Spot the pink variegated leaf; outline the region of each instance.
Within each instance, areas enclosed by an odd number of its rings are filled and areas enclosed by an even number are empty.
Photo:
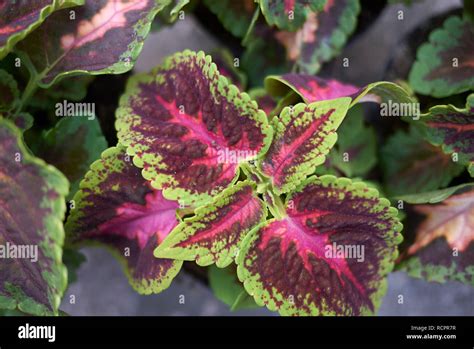
[[[255,190],[255,184],[249,181],[238,183],[232,187],[225,190],[209,204],[196,209],[194,216],[181,222],[156,250],[155,255],[161,258],[171,258],[181,260],[194,260],[200,265],[206,266],[214,263],[221,268],[228,266],[234,259],[240,249],[240,245],[246,234],[266,218],[266,208],[264,203],[259,199]]]
[[[254,297],[256,303],[284,315],[355,315],[374,314],[379,306],[386,289],[386,276],[391,270],[398,254],[397,245],[403,240],[399,232],[402,227],[397,218],[397,210],[391,207],[389,201],[378,196],[377,190],[367,187],[364,183],[331,176],[310,177],[286,198],[285,211],[280,213],[280,217],[264,222],[252,231],[244,240],[238,258],[238,275],[248,293]]]
[[[474,286],[474,183],[470,183],[436,191],[412,195],[401,196],[400,199],[408,203],[413,204],[412,209],[423,217],[419,223],[406,233],[408,244],[400,259],[400,267],[414,277],[421,278],[436,282],[457,281]]]
[[[390,101],[400,103],[413,103],[412,99],[405,90],[396,84],[389,82],[378,82],[372,83],[361,88],[332,79],[323,79],[316,76],[301,74],[288,73],[280,76],[268,76],[265,80],[265,86],[271,95],[277,97],[285,96],[289,92],[293,92],[306,103],[343,97],[349,97],[352,99],[351,106],[361,102],[365,102],[386,103]]]
[[[266,115],[246,93],[242,93],[223,76],[219,72],[210,57],[201,52],[184,51],[171,56],[162,64],[149,73],[135,76],[130,79],[125,95],[121,99],[117,115],[116,126],[120,143],[127,146],[127,152],[134,157],[134,164],[143,169],[142,174],[157,189],[162,189],[165,197],[185,203],[204,203],[236,181],[240,163],[260,158],[268,148],[273,132],[268,123]]]
[[[275,130],[274,138],[268,151],[260,165],[263,173],[270,178],[276,194],[287,193],[294,189],[301,181],[314,172],[315,168],[325,162],[325,156],[338,140],[336,131],[347,113],[351,99],[344,97],[337,99],[306,104],[301,103],[291,107],[285,107],[279,116],[272,119],[272,124]]]
[[[68,240],[71,244],[97,243],[109,247],[115,255],[124,261],[131,285],[139,292],[144,294],[157,293],[168,287],[181,268],[182,262],[168,259],[161,259],[153,257],[153,251],[179,222],[176,213],[179,207],[178,203],[164,198],[161,191],[153,189],[142,177],[139,170],[133,165],[132,161],[122,148],[110,148],[102,154],[101,159],[93,163],[90,170],[80,184],[80,189],[74,197],[70,215],[66,224],[66,229]]]

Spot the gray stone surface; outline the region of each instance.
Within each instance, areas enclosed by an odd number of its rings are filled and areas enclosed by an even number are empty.
[[[119,264],[105,249],[90,248],[84,250],[88,259],[78,271],[78,281],[71,285],[63,302],[62,309],[72,315],[274,315],[268,311],[263,309],[231,313],[225,305],[216,300],[208,288],[185,273],[181,273],[168,290],[158,295],[140,296],[130,286]],[[358,84],[362,84],[380,79],[398,41],[418,23],[433,15],[460,5],[458,0],[429,0],[409,8],[397,6],[388,8],[367,32],[358,38],[343,52],[342,57],[351,57],[350,69],[340,70],[337,60],[328,68],[334,70],[334,75]],[[388,291],[380,310],[379,315],[474,315],[474,288],[457,283],[437,284],[411,278],[401,272],[390,274]],[[180,21],[173,27],[152,34],[146,43],[142,54],[136,66],[136,71],[146,71],[160,63],[165,56],[187,48],[195,50],[202,49],[209,52],[217,43],[200,27],[192,16],[187,16],[186,20]],[[399,8],[404,10],[404,21],[399,21],[396,16]],[[185,295],[185,304],[179,304],[179,295]],[[70,304],[70,295],[75,295],[75,304]],[[404,304],[398,304],[399,295],[403,295]]]
[[[174,280],[170,288],[160,294],[147,296],[138,295],[129,285],[118,261],[106,249],[96,248],[82,249],[88,259],[78,271],[78,281],[70,286],[63,301],[61,309],[72,315],[142,315],[146,316],[157,315],[168,315],[172,316],[187,315],[202,315],[206,316],[215,315],[275,315],[265,309],[245,310],[230,312],[227,306],[216,299],[208,288],[188,274],[182,273]],[[401,272],[397,272],[390,275],[388,279],[388,290],[378,315],[474,315],[474,288],[469,286],[454,282],[445,284],[429,283],[423,280],[414,279]],[[184,295],[184,304],[180,304],[180,295]],[[403,295],[403,304],[399,304],[399,295]],[[70,304],[71,294],[75,299],[75,304]]]
[[[145,316],[160,315],[180,316],[189,315],[201,315],[205,316],[216,315],[273,315],[265,309],[245,310],[234,313],[230,312],[227,306],[216,299],[210,290],[200,282],[183,272],[175,279],[169,289],[157,295],[143,296],[138,294],[129,286],[128,281],[119,263],[107,250],[99,248],[88,248],[81,251],[86,255],[87,260],[78,271],[78,281],[70,286],[60,308],[70,315],[109,315],[113,316],[124,315],[141,315]],[[71,304],[71,296],[74,296],[75,304]],[[184,295],[184,305],[180,301]]]

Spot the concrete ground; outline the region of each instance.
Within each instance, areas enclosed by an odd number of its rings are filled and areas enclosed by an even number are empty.
[[[158,295],[140,296],[130,286],[117,261],[105,250],[97,248],[89,248],[83,250],[88,259],[78,270],[78,281],[70,286],[65,297],[61,309],[72,315],[275,315],[265,309],[245,310],[231,313],[226,306],[216,299],[208,288],[185,273],[180,274],[169,289]],[[460,0],[428,0],[408,8],[394,6],[388,7],[370,28],[347,48],[340,57],[350,57],[351,69],[341,70],[337,68],[337,61],[330,67],[335,75],[349,82],[365,83],[380,80],[399,40],[419,23],[430,17],[449,9],[460,6]],[[388,279],[388,291],[378,315],[474,315],[474,288],[457,283],[437,284],[411,278],[400,271],[390,275]],[[165,56],[187,48],[195,50],[201,49],[208,52],[218,44],[197,22],[192,16],[187,16],[185,20],[150,36],[136,66],[136,71],[146,71],[158,64]],[[404,23],[397,19],[398,9],[404,10]],[[185,295],[185,303],[181,304],[177,301],[181,295]],[[403,295],[404,303],[398,304],[399,295]],[[75,295],[75,304],[70,304],[71,295]]]

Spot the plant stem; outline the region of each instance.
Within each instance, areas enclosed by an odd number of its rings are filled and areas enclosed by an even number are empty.
[[[21,112],[25,105],[26,105],[37,89],[38,87],[38,83],[37,85],[38,80],[35,78],[31,78],[31,76],[26,87],[23,93],[17,108],[14,114],[16,115],[20,112]]]
[[[262,195],[271,213],[275,218],[280,219],[284,218],[286,215],[286,207],[280,196],[276,195],[271,182],[267,176],[263,173],[257,165],[253,164],[246,163],[241,165],[245,170],[257,178],[253,179],[257,184],[257,192]]]
[[[280,219],[278,220],[283,219],[286,215],[286,210],[284,202],[281,200],[280,196],[274,194],[273,188],[269,187],[271,188],[268,188],[268,194],[272,197],[273,203],[271,211],[275,218]]]
[[[28,103],[29,100],[34,94],[38,88],[38,83],[42,76],[42,75],[37,73],[36,69],[28,56],[17,52],[17,55],[25,65],[29,73],[29,79],[16,109],[13,115],[16,115],[23,110],[24,106]]]

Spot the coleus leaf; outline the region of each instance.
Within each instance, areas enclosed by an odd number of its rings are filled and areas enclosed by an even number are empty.
[[[204,0],[204,2],[209,9],[217,16],[223,27],[237,37],[242,38],[244,37],[252,21],[252,15],[255,11],[256,5],[254,0],[241,0],[237,1],[233,0]]]
[[[261,109],[265,112],[267,116],[270,116],[272,112],[276,107],[277,103],[274,98],[270,96],[264,88],[255,88],[248,91],[249,95],[252,99],[256,101],[260,109]]]
[[[413,209],[426,217],[417,228],[414,241],[408,248],[402,259],[401,268],[407,271],[412,276],[426,279],[430,281],[444,282],[450,280],[463,282],[474,286],[474,185],[472,184],[456,188],[453,194],[440,203],[435,204],[415,205]],[[434,197],[440,195],[435,193]]]
[[[125,263],[127,275],[132,286],[139,292],[144,294],[157,293],[167,288],[180,269],[183,262],[166,259],[158,259],[153,256],[153,251],[178,223],[176,211],[180,206],[177,202],[166,200],[160,191],[152,189],[142,177],[139,170],[135,167],[123,148],[112,147],[103,152],[101,159],[93,163],[90,170],[80,185],[80,189],[74,197],[74,208],[72,208],[66,224],[66,230],[69,243],[73,245],[80,245],[86,243],[97,243],[108,247]]]
[[[0,118],[7,118],[18,128],[22,131],[29,129],[33,124],[33,117],[29,113],[23,112],[17,112],[20,101],[20,93],[18,89],[18,85],[14,77],[5,70],[0,70]]]
[[[11,111],[15,109],[19,101],[19,97],[20,93],[19,92],[17,83],[14,77],[5,70],[0,70],[0,114],[7,114],[11,112]]]
[[[266,20],[269,25],[275,25],[282,30],[295,31],[304,25],[304,23],[310,14],[323,10],[326,0],[258,0],[263,14]]]
[[[343,83],[333,79],[326,80],[315,76],[303,74],[288,73],[280,76],[268,76],[265,80],[265,87],[271,96],[280,97],[285,96],[288,92],[293,91],[296,93],[307,103],[318,101],[350,96],[356,93],[360,89],[352,85]]]
[[[75,194],[79,187],[79,183],[88,170],[91,163],[98,159],[103,151],[107,148],[107,142],[102,133],[98,119],[94,116],[76,115],[63,118],[51,129],[43,133],[42,137],[35,152],[37,156],[59,169],[67,177],[71,184],[69,199]]]
[[[126,1],[116,0],[86,0],[85,5],[71,10],[64,10],[58,11],[48,18],[39,29],[35,31],[19,45],[20,53],[28,55],[38,73],[37,79],[40,86],[46,88],[65,76],[84,74],[116,74],[123,73],[131,69],[141,50],[145,39],[150,29],[151,23],[156,14],[168,4],[170,0],[130,0]]]
[[[245,239],[238,257],[238,276],[245,288],[255,299],[257,303],[283,315],[353,315],[374,314],[386,289],[385,276],[389,273],[398,254],[397,245],[403,240],[399,232],[402,227],[397,218],[397,210],[391,207],[389,201],[378,196],[377,190],[368,187],[363,183],[327,175],[320,177],[309,177],[292,193],[287,196],[286,211],[280,219],[272,219],[255,228]]]
[[[297,32],[280,31],[275,33],[276,38],[286,47],[287,54],[287,58],[298,65],[300,72],[311,74],[317,73],[321,69],[321,64],[330,60],[337,55],[345,44],[350,34],[354,31],[357,21],[357,16],[360,10],[359,0],[327,0],[325,5],[323,11],[310,13],[302,27]]]
[[[26,316],[26,314],[20,311],[13,309],[14,310],[4,309],[0,309],[0,316],[16,316],[14,317],[21,316]]]
[[[264,80],[266,76],[274,74],[281,74],[291,69],[290,63],[286,60],[284,47],[278,42],[275,39],[272,32],[267,29],[267,32],[264,32],[253,38],[248,43],[245,51],[242,56],[242,68],[247,74],[251,86],[262,86]]]
[[[429,95],[439,98],[444,97],[474,89],[474,51],[472,48],[474,45],[474,26],[472,22],[455,16],[451,16],[445,21],[442,28],[437,29],[430,34],[429,41],[421,46],[417,52],[417,59],[411,69],[409,76],[409,82],[413,89],[420,94]]]
[[[219,267],[227,267],[235,258],[243,239],[250,230],[265,220],[267,212],[265,204],[259,199],[255,190],[255,185],[250,181],[244,181],[226,189],[210,203],[195,210],[195,215],[185,220],[176,227],[155,251],[155,256],[161,258],[169,258],[181,260],[195,260],[198,265],[205,266],[215,263]]]
[[[55,11],[59,9],[83,4],[85,0],[46,0],[24,1],[20,1],[0,0],[0,59],[7,55],[19,41],[23,40],[26,36],[34,30],[50,15]]]
[[[357,105],[349,110],[341,125],[338,130],[338,139],[334,147],[326,158],[326,162],[321,166],[317,167],[316,174],[342,174],[348,177],[364,176],[374,167],[377,162],[377,158],[376,147],[377,147],[376,134],[374,128],[364,123],[364,113],[361,106]]]
[[[64,232],[62,224],[66,208],[64,198],[68,191],[68,182],[60,172],[31,155],[24,144],[19,130],[7,120],[0,118],[0,254],[2,258],[0,265],[0,309],[18,309],[23,312],[35,315],[57,315],[59,304],[67,283],[66,269],[61,261]]]
[[[384,182],[387,193],[391,196],[414,193],[421,193],[445,187],[449,184],[451,180],[463,171],[463,167],[453,161],[449,155],[443,153],[440,148],[432,145],[424,140],[420,135],[415,128],[410,128],[409,132],[399,130],[388,139],[381,152],[382,166],[384,170]]]
[[[188,204],[206,202],[236,180],[239,163],[259,158],[268,148],[273,132],[263,111],[259,110],[257,105],[246,93],[242,93],[224,77],[220,75],[210,57],[201,52],[184,51],[168,58],[163,65],[156,67],[151,73],[138,75],[130,79],[125,94],[121,99],[116,122],[119,142],[127,147],[127,153],[134,156],[134,164],[143,169],[142,174],[156,189],[163,189],[163,194],[169,199],[176,199]]]
[[[472,177],[474,177],[474,93],[467,98],[466,109],[460,109],[450,105],[443,105],[432,107],[427,114],[422,115],[419,121],[408,118],[403,118],[410,122],[420,130],[425,139],[435,146],[440,146],[444,153],[454,156],[460,164],[466,165]]]
[[[215,266],[210,266],[208,272],[209,284],[215,296],[221,301],[230,307],[230,311],[236,311],[242,309],[247,309],[258,308],[258,306],[253,299],[245,290],[242,283],[238,280],[235,265],[232,265],[226,268],[219,268]]]
[[[336,131],[347,113],[351,98],[343,97],[336,100],[316,102],[308,105],[301,103],[293,107],[285,107],[278,118],[273,118],[272,122],[275,132],[274,138],[268,151],[261,163],[261,168],[264,174],[270,178],[276,194],[287,193],[293,189],[307,176],[313,173],[316,166],[323,164],[325,160],[325,156],[334,145],[337,139]]]
[[[404,89],[396,84],[389,82],[382,81],[369,84],[361,88],[332,79],[324,79],[314,76],[303,74],[288,73],[280,76],[268,76],[265,80],[265,87],[272,96],[279,97],[284,96],[293,91],[297,95],[306,103],[337,98],[346,96],[352,98],[351,107],[358,103],[363,102],[387,103],[389,101],[400,103],[413,103],[414,101]]]

